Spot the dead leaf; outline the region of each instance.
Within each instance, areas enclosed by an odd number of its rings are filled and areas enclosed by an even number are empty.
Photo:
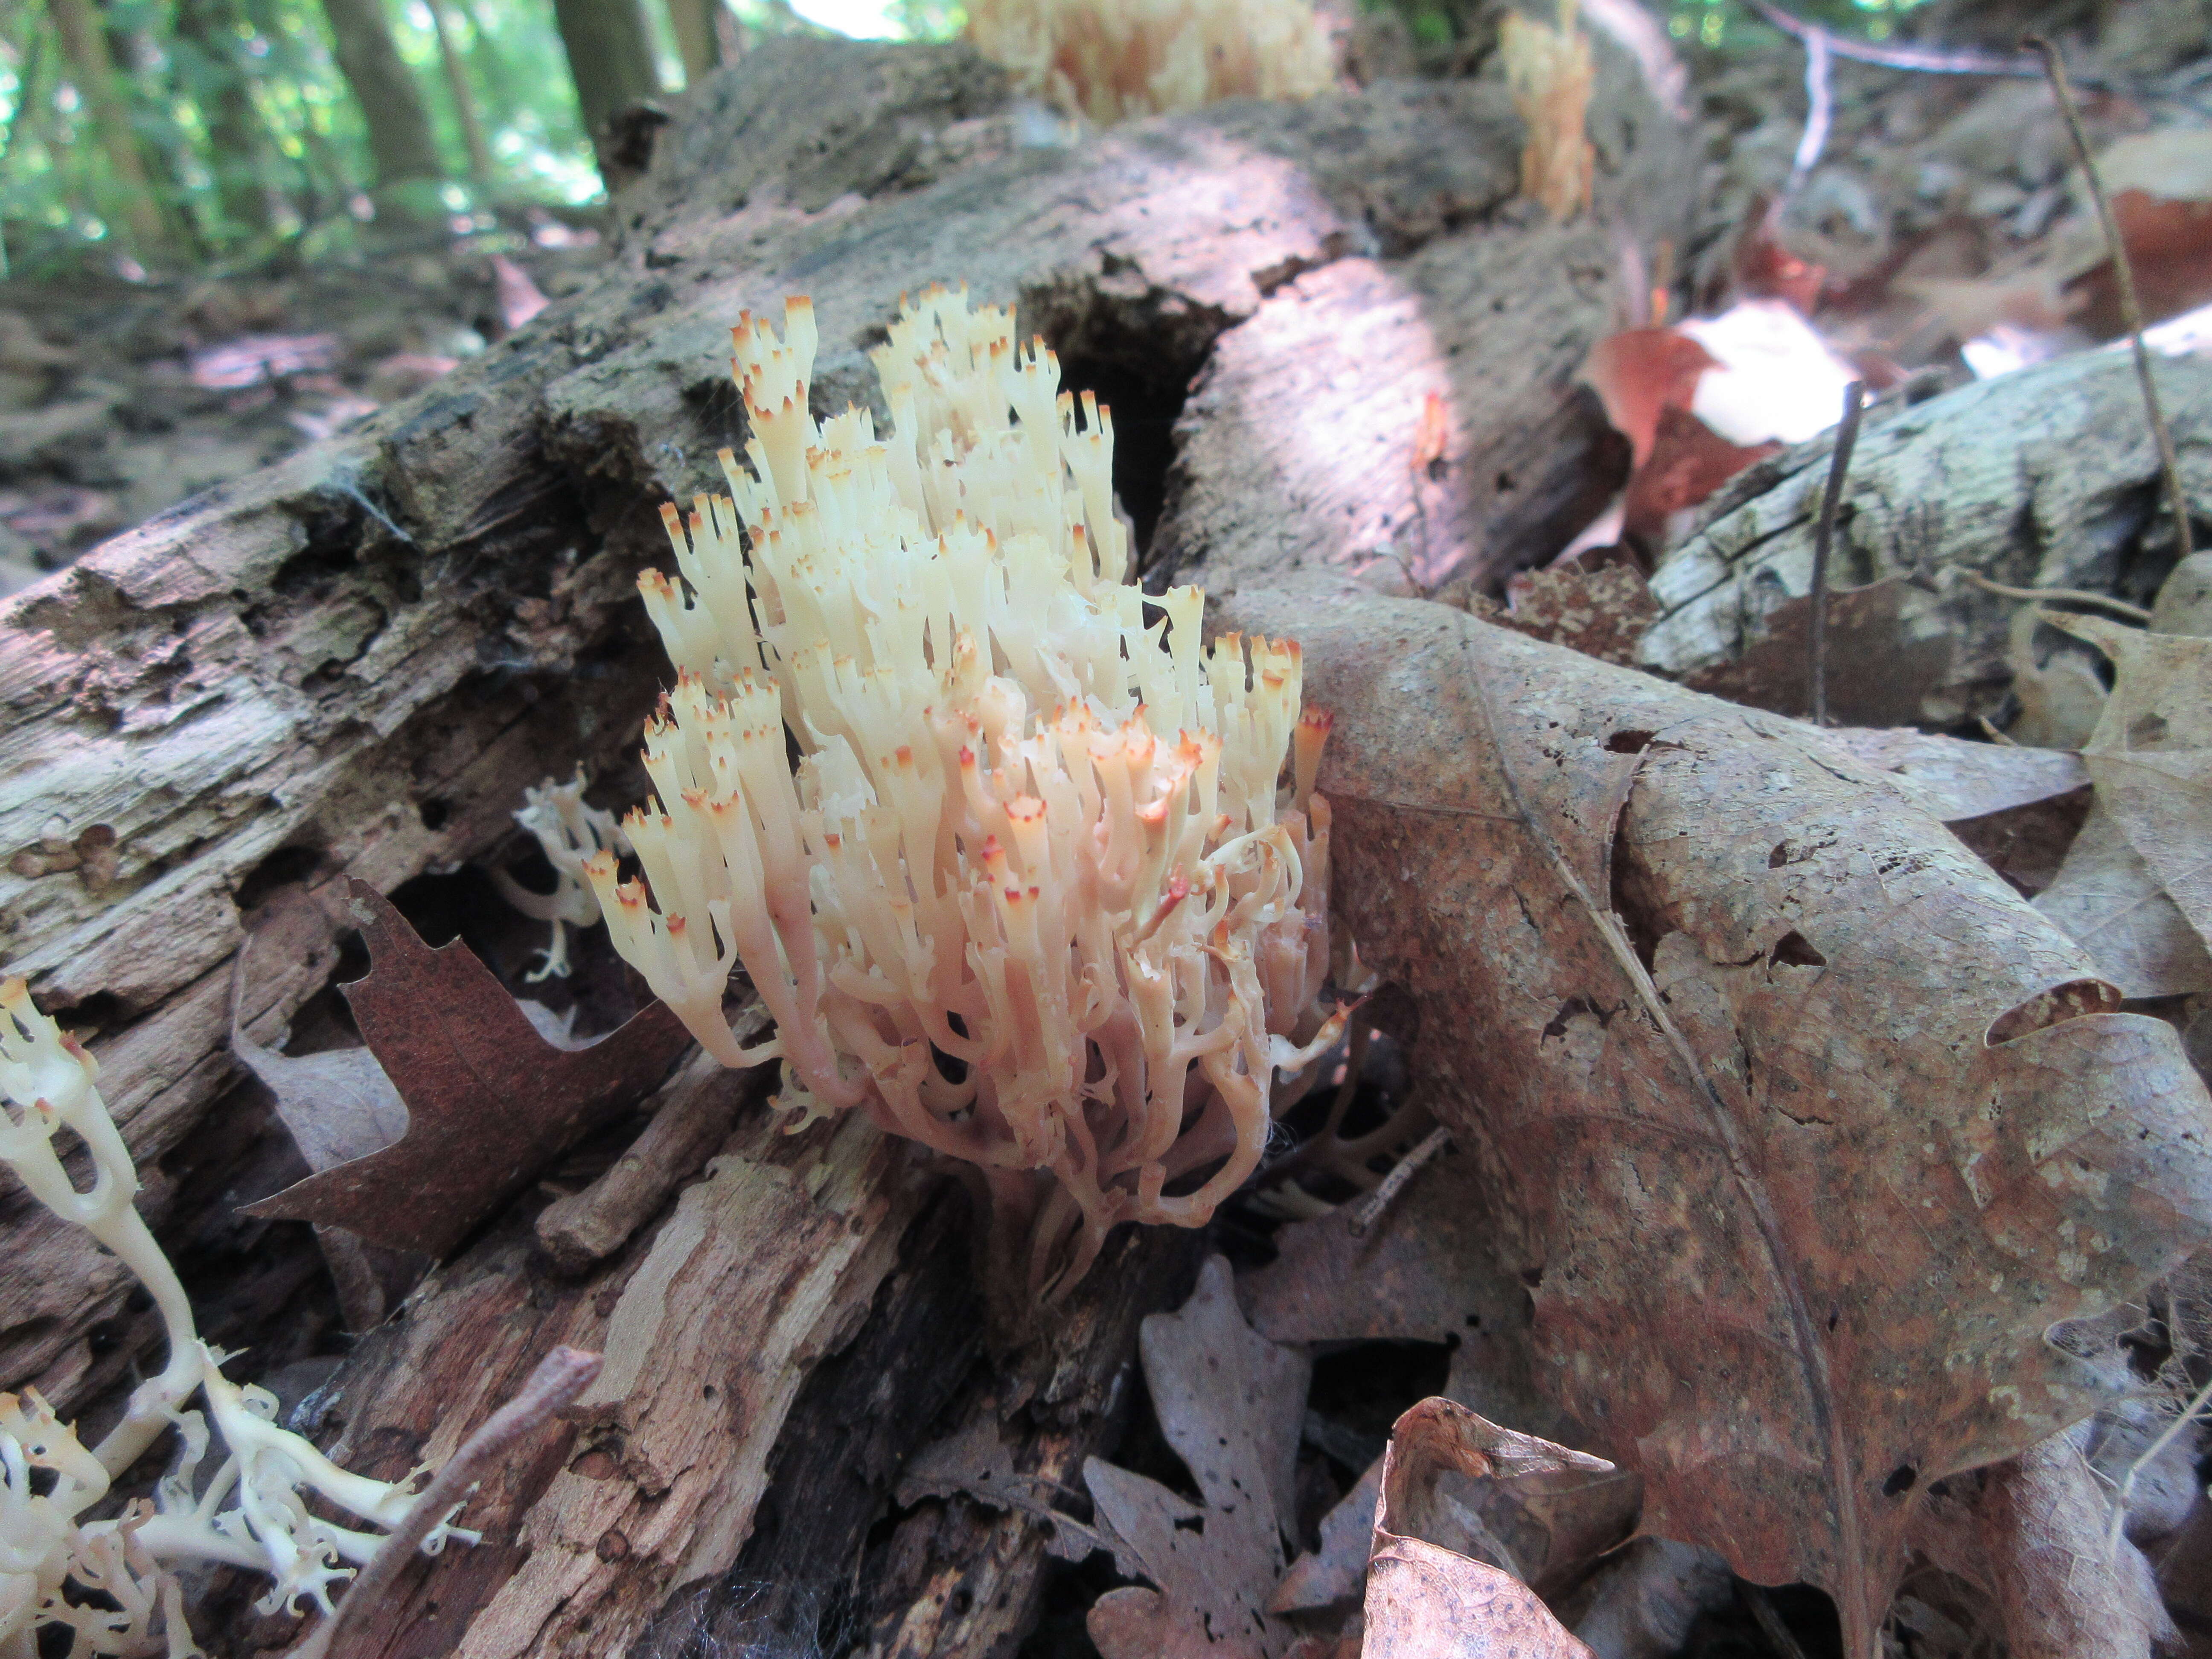
[[[365,1047],[293,1057],[252,1042],[238,1021],[251,939],[239,951],[233,969],[231,1042],[234,1052],[274,1095],[276,1111],[311,1171],[319,1172],[377,1152],[399,1139],[408,1126],[408,1109],[372,1051]]]
[[[1949,1481],[1915,1529],[1914,1546],[1928,1559],[1985,1592],[2002,1617],[2007,1649],[2013,1659],[2146,1659],[2179,1636],[2160,1601],[2151,1567],[2137,1547],[2122,1539],[2116,1552],[2106,1542],[2107,1500],[2084,1459],[2068,1437],[2061,1434],[2003,1463]]]
[[[1193,1505],[1157,1482],[1093,1457],[1084,1467],[1101,1531],[1117,1540],[1116,1556],[1139,1562],[1154,1587],[1109,1590],[1091,1609],[1087,1628],[1105,1659],[1188,1659],[1188,1656],[1255,1656],[1280,1659],[1297,1633],[1263,1612],[1284,1567],[1283,1518],[1294,1514],[1293,1473],[1310,1372],[1307,1358],[1255,1333],[1237,1311],[1226,1261],[1210,1258],[1190,1300],[1176,1314],[1149,1316],[1140,1327],[1140,1358],[1163,1436],[1188,1467],[1203,1501]]]
[[[2124,1013],[2087,958],[1929,818],[1806,729],[1487,627],[1440,605],[1247,590],[1221,607],[1224,626],[1301,631],[1309,696],[1335,715],[1322,781],[1338,815],[1341,914],[1364,959],[1423,1009],[1413,1082],[1479,1173],[1498,1251],[1530,1295],[1540,1379],[1607,1455],[1644,1480],[1644,1531],[1717,1549],[1755,1583],[1819,1583],[1838,1600],[1849,1651],[1869,1651],[1904,1560],[1906,1525],[1933,1479],[2018,1454],[2096,1405],[2095,1381],[2043,1340],[2053,1320],[2103,1310],[2166,1271],[2212,1221],[2212,1108],[2169,1025]]]
[[[1510,1571],[1429,1541],[1422,1534],[1442,1525],[1440,1479],[1448,1470],[1480,1479],[1572,1473],[1586,1476],[1607,1473],[1612,1465],[1542,1440],[1500,1428],[1453,1401],[1434,1397],[1419,1402],[1399,1418],[1384,1458],[1364,1606],[1364,1654],[1370,1659],[1472,1659],[1473,1655],[1522,1659],[1591,1659],[1590,1650],[1565,1632],[1533,1589]]]
[[[1655,557],[1670,539],[1674,515],[1704,501],[1729,480],[1783,447],[1773,441],[1741,447],[1717,434],[1704,421],[1686,410],[1668,407],[1657,414],[1652,453],[1631,477],[1623,500],[1623,533],[1644,550],[1646,557]]]
[[[1501,1267],[1488,1246],[1483,1196],[1466,1158],[1447,1151],[1422,1170],[1370,1232],[1355,1236],[1346,1211],[1281,1228],[1274,1261],[1239,1279],[1253,1328],[1277,1342],[1334,1343],[1354,1340],[1450,1341],[1455,1345],[1444,1396],[1493,1420],[1521,1423],[1553,1440],[1572,1437],[1580,1431],[1536,1393],[1531,1376],[1524,1287]],[[1619,1544],[1632,1528],[1640,1502],[1635,1479],[1613,1470],[1599,1478],[1489,1480],[1454,1493],[1463,1511],[1511,1555],[1515,1570],[1541,1593],[1566,1589],[1595,1557]],[[1322,1519],[1321,1548],[1294,1561],[1270,1606],[1277,1613],[1328,1606],[1359,1593],[1382,1469],[1379,1458],[1360,1483]],[[1469,1552],[1469,1539],[1433,1539]]]
[[[2090,775],[2080,756],[2068,751],[1971,741],[1921,732],[1910,727],[1888,729],[1838,727],[1822,731],[1822,738],[1899,782],[1936,817],[1946,823],[1986,816],[2063,795],[2088,783]]]
[[[1606,1659],[1674,1659],[1685,1650],[1698,1617],[1709,1610],[1727,1606],[1735,1600],[1735,1583],[1723,1560],[1713,1552],[1657,1538],[1639,1537],[1601,1563],[1591,1579],[1582,1613],[1575,1621],[1575,1635]]]
[[[1640,467],[1653,452],[1661,411],[1669,409],[1688,411],[1699,378],[1718,361],[1701,344],[1669,326],[1626,330],[1597,341],[1578,375],[1597,392],[1610,424],[1631,440],[1634,463]]]
[[[2170,995],[2212,989],[2212,961],[2205,948],[2212,935],[2212,638],[2137,631],[2099,617],[2048,619],[2106,653],[2114,665],[2115,684],[2081,755],[2096,790],[2091,814],[2049,890],[2037,899],[2038,907],[2089,949],[2108,975],[2132,996]]]
[[[490,262],[495,278],[497,311],[503,329],[509,333],[526,325],[550,303],[526,271],[504,255],[494,255]]]
[[[2153,605],[2150,629],[2154,633],[2170,635],[2212,636],[2212,550],[2194,553],[2177,565],[2160,586]]]
[[[1824,267],[1793,254],[1781,242],[1782,200],[1762,196],[1753,199],[1731,257],[1731,279],[1736,292],[1746,297],[1779,300],[1808,319],[1817,311],[1828,274]]]
[[[1905,578],[1888,576],[1863,586],[1831,589],[1826,612],[1827,685],[1831,716],[1866,726],[1894,727],[1913,723],[1952,681],[1960,647],[1933,597]],[[1685,684],[1748,706],[1795,715],[1809,709],[1809,597],[1781,597],[1778,586],[1771,607],[1748,623],[1743,650],[1733,659],[1696,669],[1683,678]]]
[[[459,941],[429,950],[383,896],[354,880],[350,897],[373,959],[370,974],[344,988],[362,1036],[408,1105],[408,1132],[390,1146],[314,1175],[245,1209],[257,1217],[295,1218],[343,1227],[375,1243],[441,1255],[582,1133],[639,1098],[658,1081],[690,1042],[678,1020],[657,1001],[605,1038],[574,1051],[551,1046],[489,970]]]
[[[1516,574],[1508,582],[1509,609],[1468,586],[1458,594],[1449,586],[1438,598],[1462,606],[1489,622],[1609,661],[1633,666],[1643,635],[1660,612],[1644,575],[1630,562],[1622,562],[1589,568],[1573,563]]]

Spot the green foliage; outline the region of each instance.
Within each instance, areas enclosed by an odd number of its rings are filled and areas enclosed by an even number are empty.
[[[1760,49],[1778,46],[1784,37],[1740,0],[1672,0],[1668,27],[1674,38],[1712,50]],[[1878,41],[1890,37],[1897,18],[1924,3],[1926,0],[1787,0],[1787,9],[1807,22],[1817,24],[1841,36]]]
[[[372,210],[363,187],[374,178],[362,113],[335,62],[319,0],[105,0],[99,12],[144,168],[170,233],[167,246],[136,252],[174,264],[252,260],[286,247],[304,257],[344,246]],[[395,45],[421,87],[450,177],[437,203],[457,215],[490,206],[583,204],[600,188],[548,0],[443,0],[450,37],[487,133],[495,173],[482,189],[467,181],[467,160],[428,0],[386,0]],[[0,275],[50,270],[114,246],[124,190],[105,147],[94,142],[87,105],[42,0],[0,0]]]

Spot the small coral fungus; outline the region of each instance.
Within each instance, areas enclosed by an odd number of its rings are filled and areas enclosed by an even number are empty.
[[[1008,67],[1023,89],[1100,125],[1239,97],[1301,99],[1328,90],[1334,77],[1329,42],[1306,0],[972,0],[968,8],[969,37],[984,55]]]
[[[1555,29],[1510,13],[1501,26],[1500,44],[1508,83],[1528,133],[1521,163],[1521,193],[1540,203],[1553,219],[1564,222],[1591,204],[1596,154],[1587,135],[1587,117],[1595,75],[1589,40],[1577,26],[1577,0],[1559,0],[1559,27]]]
[[[1012,313],[937,289],[905,308],[873,356],[894,428],[886,436],[858,409],[817,425],[807,400],[817,334],[807,301],[788,304],[783,338],[750,316],[736,331],[735,372],[751,422],[748,470],[722,452],[731,493],[665,515],[685,586],[649,572],[641,587],[680,678],[647,731],[646,764],[659,793],[623,823],[650,885],[619,884],[611,851],[586,865],[617,946],[716,1056],[735,1066],[781,1056],[785,1103],[812,1115],[861,1107],[887,1129],[965,1162],[988,1187],[1001,1243],[1025,1239],[1025,1280],[1039,1294],[1077,1279],[1121,1220],[1200,1224],[1262,1157],[1276,1070],[1306,1068],[1341,1029],[1317,1006],[1327,968],[1328,803],[1312,790],[1328,718],[1301,708],[1296,644],[1233,635],[1200,645],[1201,592],[1186,586],[1148,601],[1122,579],[1129,553],[1112,503],[1109,411],[1060,392],[1053,354],[1015,343]],[[740,963],[779,1025],[772,1042],[742,1048],[720,1012],[726,978]]]

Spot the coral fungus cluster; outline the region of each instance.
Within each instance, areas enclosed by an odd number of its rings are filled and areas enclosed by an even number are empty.
[[[1595,151],[1587,135],[1587,117],[1595,77],[1590,41],[1577,24],[1577,0],[1559,0],[1558,27],[1553,29],[1516,13],[1508,13],[1500,28],[1500,46],[1509,87],[1528,132],[1521,162],[1521,193],[1541,204],[1553,220],[1565,221],[1590,204],[1595,179]]]
[[[807,301],[789,302],[783,338],[751,316],[737,329],[734,369],[751,423],[746,467],[722,452],[730,494],[665,514],[684,586],[651,571],[641,586],[680,678],[647,732],[646,763],[658,794],[623,822],[649,884],[619,884],[611,852],[586,865],[617,945],[711,1052],[733,1066],[781,1056],[785,1103],[816,1114],[853,1109],[979,1171],[1006,1246],[1026,1237],[1026,1281],[1034,1293],[1073,1283],[1121,1220],[1198,1224],[1256,1167],[1267,1144],[1274,1073],[1308,1066],[1341,1028],[1317,1006],[1327,969],[1328,803],[1312,790],[1328,719],[1301,708],[1297,647],[1234,634],[1201,646],[1200,591],[1175,588],[1152,603],[1123,579],[1130,554],[1112,504],[1110,414],[1060,391],[1053,354],[1016,341],[1010,309],[969,307],[965,293],[935,290],[906,307],[874,357],[893,429],[853,409],[817,426],[807,400],[817,334]],[[721,1012],[726,981],[740,963],[778,1024],[771,1042],[741,1048]]]
[[[969,37],[984,55],[1006,66],[1023,89],[1100,125],[1246,96],[1298,100],[1327,90],[1334,80],[1333,54],[1327,37],[1306,0],[971,0],[968,11]]]
[[[329,1589],[374,1553],[381,1535],[310,1511],[310,1495],[378,1528],[397,1525],[413,1503],[407,1488],[349,1474],[274,1420],[276,1401],[264,1389],[232,1383],[221,1374],[222,1356],[200,1341],[181,1282],[131,1203],[138,1184],[131,1157],[96,1088],[97,1063],[33,1006],[21,979],[0,984],[0,1087],[15,1109],[0,1113],[0,1155],[47,1209],[89,1232],[140,1279],[163,1319],[169,1348],[166,1366],[133,1391],[122,1420],[89,1449],[35,1393],[0,1394],[0,1655],[13,1659],[40,1652],[40,1630],[66,1626],[70,1659],[167,1651],[172,1659],[195,1653],[173,1566],[191,1561],[233,1565],[273,1577],[264,1612],[308,1599],[330,1610]],[[88,1519],[118,1478],[173,1427],[183,1447],[153,1499],[112,1518]],[[75,1186],[53,1141],[66,1128],[89,1152],[94,1179],[88,1190]],[[211,1440],[209,1418],[228,1455],[210,1476],[200,1474]],[[433,1551],[447,1536],[475,1537],[437,1526],[423,1547]],[[209,1411],[185,1408],[197,1391]]]

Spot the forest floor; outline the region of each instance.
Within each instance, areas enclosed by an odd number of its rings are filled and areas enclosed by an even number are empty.
[[[109,537],[198,494],[343,430],[417,391],[528,320],[547,301],[575,291],[607,252],[598,230],[546,214],[520,214],[456,235],[440,229],[371,243],[357,258],[331,258],[301,267],[130,282],[94,268],[70,278],[0,284],[0,592],[12,592]]]

